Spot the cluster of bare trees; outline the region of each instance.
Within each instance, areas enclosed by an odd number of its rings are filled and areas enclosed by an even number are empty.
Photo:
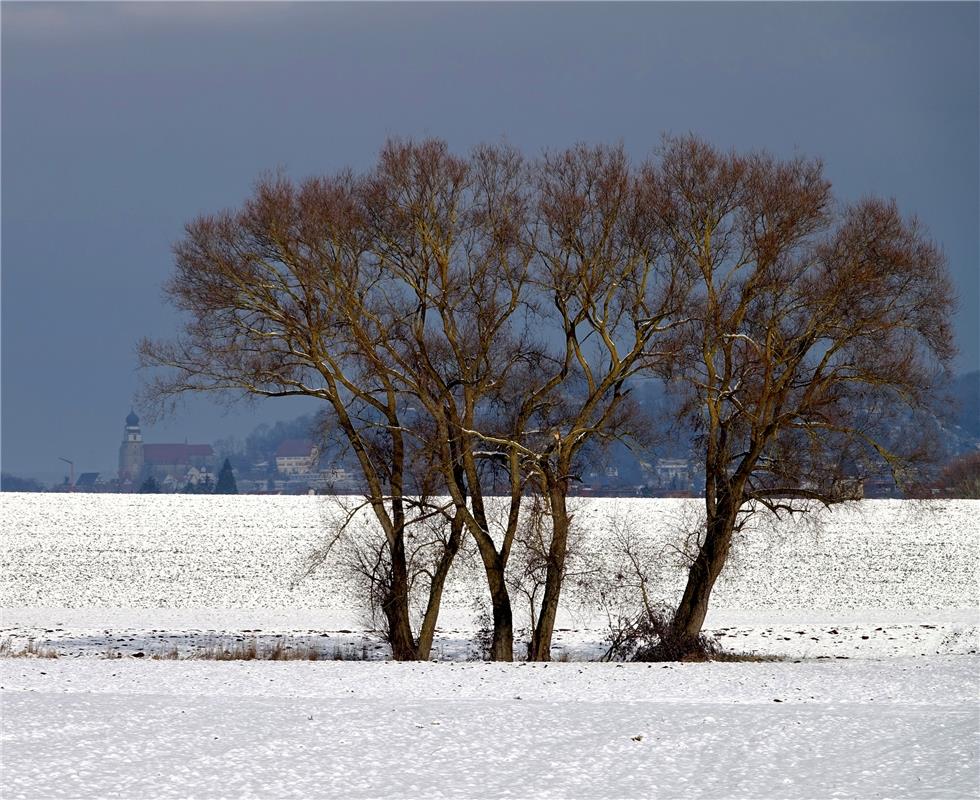
[[[159,404],[187,391],[228,391],[261,396],[305,395],[322,400],[333,430],[360,464],[380,539],[367,563],[395,659],[428,658],[445,582],[465,536],[472,540],[483,566],[493,619],[492,659],[514,658],[514,620],[507,576],[516,537],[527,534],[528,507],[533,505],[542,581],[528,657],[547,661],[567,563],[571,517],[568,502],[584,447],[597,442],[642,437],[645,426],[630,399],[631,378],[647,374],[666,379],[682,399],[682,412],[698,429],[705,469],[706,522],[682,601],[671,618],[670,635],[680,646],[696,638],[735,531],[757,510],[794,512],[809,500],[828,504],[852,497],[863,470],[887,468],[898,474],[922,455],[916,443],[883,444],[886,415],[928,404],[932,376],[951,357],[950,313],[952,295],[941,251],[892,204],[873,199],[839,208],[817,161],[720,152],[694,137],[667,139],[654,158],[633,166],[621,148],[579,146],[530,160],[508,146],[482,146],[459,158],[441,141],[388,142],[372,170],[294,182],[280,174],[263,177],[241,209],[195,219],[176,248],[176,271],[165,291],[188,321],[175,341],[141,343],[142,364],[155,367],[146,395]],[[413,630],[409,594],[422,580],[426,597],[421,623]]]

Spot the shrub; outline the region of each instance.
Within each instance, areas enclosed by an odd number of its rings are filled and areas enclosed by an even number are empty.
[[[704,634],[699,634],[694,643],[676,641],[671,634],[671,614],[666,609],[650,608],[631,617],[621,618],[611,626],[609,647],[601,660],[608,661],[658,662],[667,661],[702,661],[719,660],[723,653],[717,642]]]

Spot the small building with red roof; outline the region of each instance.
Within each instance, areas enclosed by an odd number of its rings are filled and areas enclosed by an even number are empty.
[[[314,443],[307,439],[287,439],[280,444],[275,453],[276,470],[281,474],[288,475],[297,475],[313,473],[319,458],[319,449]]]

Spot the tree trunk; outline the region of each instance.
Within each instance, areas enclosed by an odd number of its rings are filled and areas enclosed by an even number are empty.
[[[394,660],[399,661],[417,660],[418,654],[411,628],[408,594],[408,580],[403,538],[397,535],[392,552],[392,563],[391,580],[382,609],[388,624],[388,640]]]
[[[474,535],[484,566],[488,587],[490,591],[493,619],[493,631],[490,658],[495,661],[513,661],[513,621],[511,604],[505,580],[506,562],[484,530]]]
[[[678,651],[680,659],[694,651],[696,641],[701,632],[707,612],[711,591],[727,560],[735,523],[735,514],[728,510],[707,519],[705,541],[690,569],[684,593],[671,621],[671,648]]]
[[[551,645],[564,575],[570,524],[566,501],[566,487],[559,484],[551,487],[549,491],[549,501],[552,519],[552,534],[549,550],[544,594],[528,657],[529,661],[550,661]]]
[[[420,660],[426,660],[430,658],[432,644],[445,583],[451,566],[461,544],[463,527],[463,519],[457,514],[451,521],[450,537],[442,554],[431,581],[427,605],[420,631],[416,657]]]
[[[486,526],[471,518],[470,530],[473,535],[484,566],[488,587],[490,591],[493,617],[493,633],[490,656],[492,661],[513,661],[513,623],[511,603],[505,580],[506,554],[497,551],[495,544],[487,532]]]
[[[508,592],[504,578],[504,568],[500,565],[487,569],[488,582],[491,594],[493,621],[493,634],[490,655],[491,661],[502,661],[509,662],[513,661],[513,625],[512,610]]]

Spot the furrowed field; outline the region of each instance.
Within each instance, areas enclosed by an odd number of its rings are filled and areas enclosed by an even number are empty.
[[[327,540],[333,525],[355,498],[306,497],[4,494],[3,635],[43,636],[69,651],[75,628],[88,640],[95,629],[128,637],[136,630],[238,632],[259,629],[264,633],[359,631],[371,626],[356,584],[334,557],[304,578],[308,557]],[[923,652],[963,652],[976,647],[976,597],[980,559],[977,502],[868,501],[744,532],[713,596],[709,628],[742,626],[740,647],[799,656],[822,654],[828,638],[765,642],[765,630],[827,622],[826,629],[874,622],[870,635],[883,623],[936,625],[918,630]],[[592,576],[617,570],[613,532],[628,525],[638,534],[663,600],[673,600],[682,587],[683,569],[678,550],[699,509],[694,500],[582,499],[577,501],[578,554],[564,599],[561,646],[599,648],[607,621],[606,610],[589,589]],[[467,639],[477,626],[485,595],[480,563],[470,552],[457,562],[440,615],[443,642]],[[863,650],[889,653],[888,636],[856,640]],[[514,592],[518,627],[524,613]]]

